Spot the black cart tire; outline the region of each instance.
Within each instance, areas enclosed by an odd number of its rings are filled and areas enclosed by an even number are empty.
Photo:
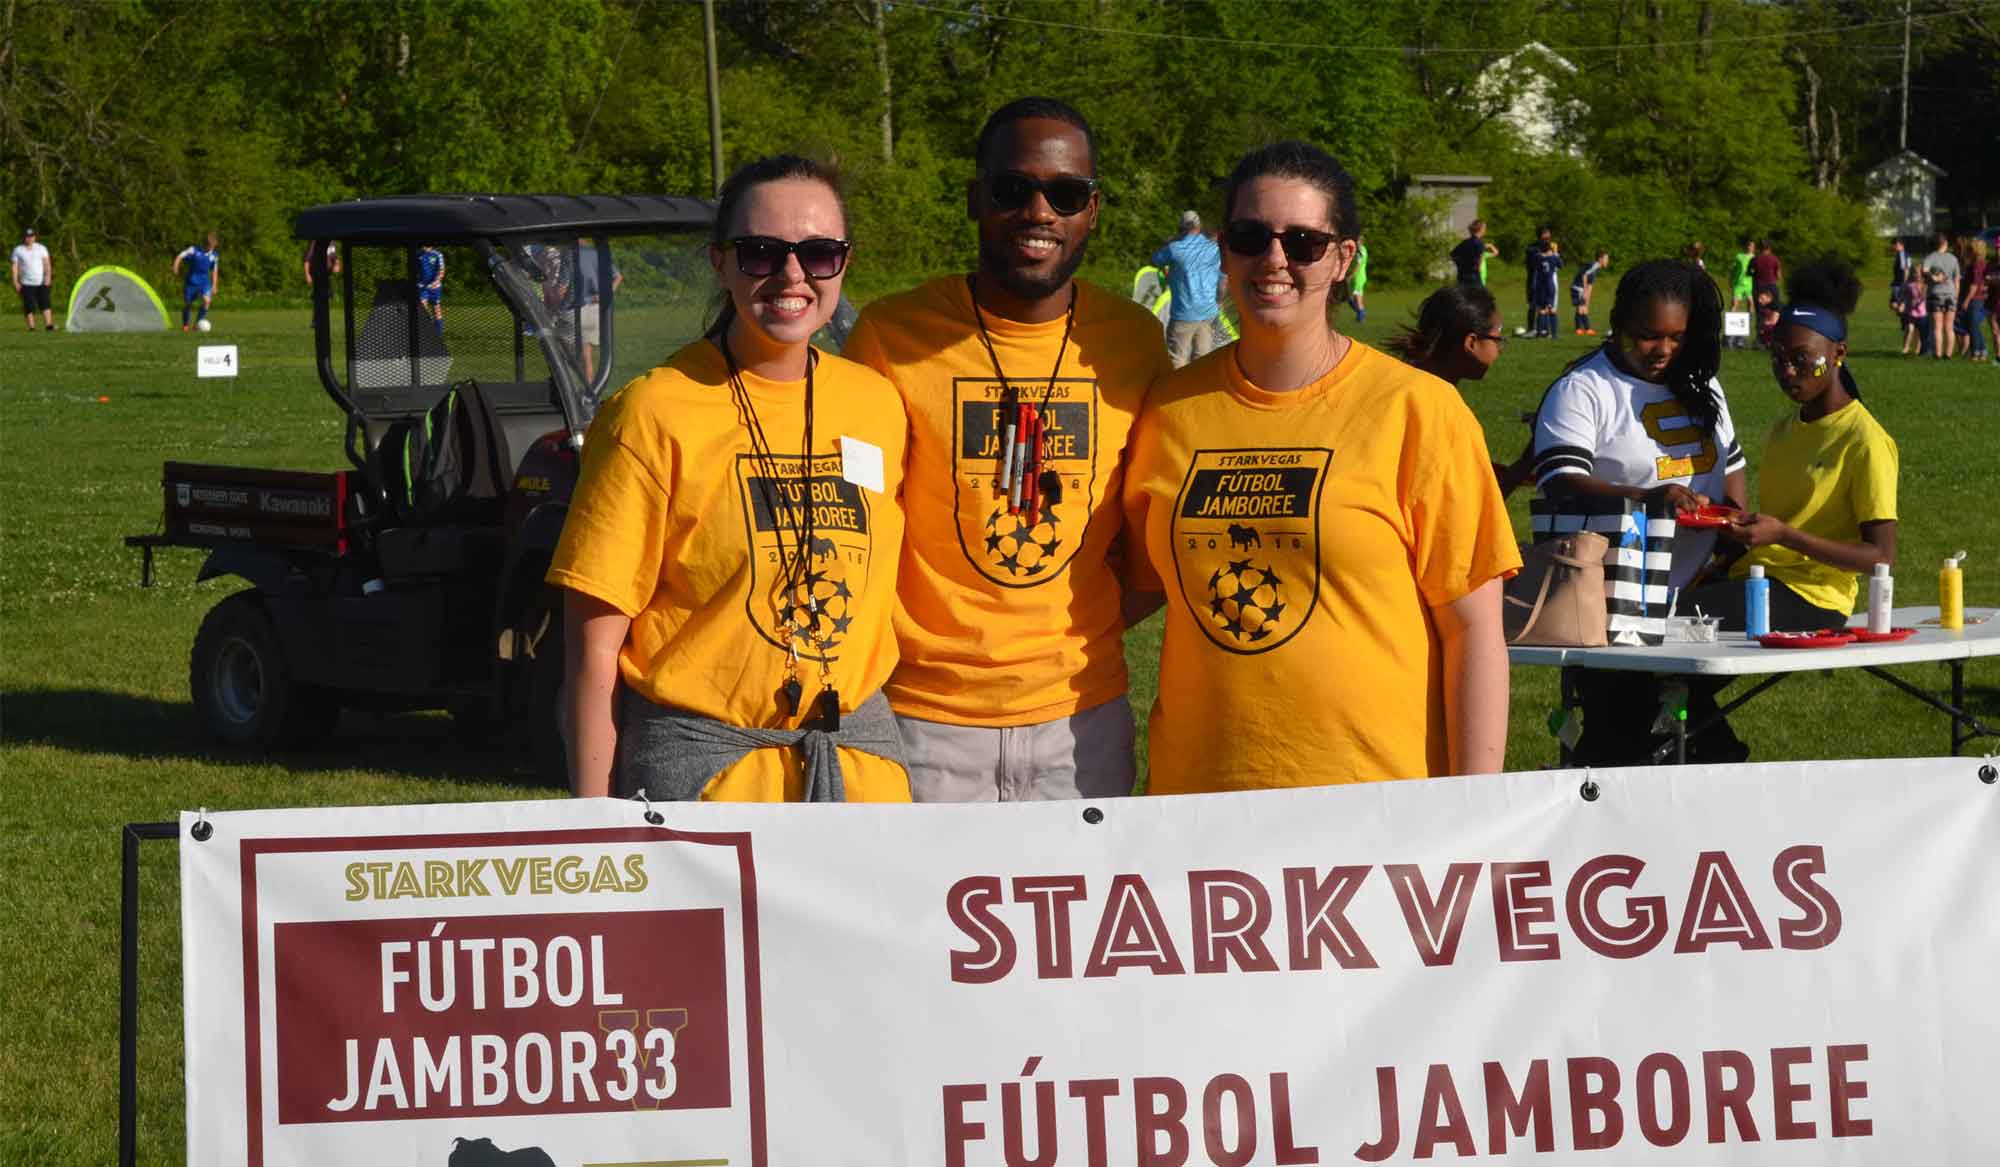
[[[537,779],[547,785],[567,789],[569,782],[567,746],[562,734],[562,696],[566,665],[565,639],[561,596],[555,589],[548,589],[549,594],[533,615],[530,624],[532,654],[529,663],[529,704],[526,718]]]
[[[222,600],[204,617],[190,656],[190,688],[197,714],[209,735],[227,746],[268,749],[306,744],[326,734],[338,720],[339,703],[331,691],[297,684],[286,662],[269,612],[259,592],[249,589]]]

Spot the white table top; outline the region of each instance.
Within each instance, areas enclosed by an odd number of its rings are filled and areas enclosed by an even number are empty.
[[[1991,609],[1966,609],[1966,617],[1990,616],[1984,624],[1967,624],[1962,630],[1950,631],[1922,622],[1937,617],[1938,607],[1894,608],[1892,626],[1917,628],[1916,634],[1902,641],[1869,644],[1857,642],[1839,647],[1815,649],[1769,649],[1747,639],[1742,632],[1723,632],[1716,643],[1667,642],[1657,646],[1578,648],[1511,646],[1508,651],[1512,664],[1569,666],[1675,675],[1747,675],[1958,660],[2000,655],[2000,617]],[[1853,616],[1851,626],[1865,626],[1866,614]]]

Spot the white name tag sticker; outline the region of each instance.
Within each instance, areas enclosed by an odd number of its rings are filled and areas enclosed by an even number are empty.
[[[843,478],[847,481],[879,493],[885,492],[885,474],[883,453],[880,447],[863,440],[843,435],[840,439]]]
[[[1744,312],[1726,312],[1725,317],[1724,335],[1732,337],[1748,337],[1751,333],[1751,314]]]
[[[197,348],[197,370],[199,378],[232,377],[238,376],[238,351],[236,345],[204,345]]]

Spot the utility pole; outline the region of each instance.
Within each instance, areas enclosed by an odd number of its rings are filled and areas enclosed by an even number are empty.
[[[724,174],[718,64],[714,9],[714,0],[703,0],[704,40],[712,179],[712,194],[719,197]]]
[[[1900,152],[1907,149],[1907,131],[1909,112],[1909,74],[1911,31],[1911,0],[1904,0],[1904,27],[1901,69],[1901,112],[1898,143]]]

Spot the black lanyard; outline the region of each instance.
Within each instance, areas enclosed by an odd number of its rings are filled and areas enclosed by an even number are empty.
[[[1021,393],[1007,376],[991,340],[977,297],[976,277],[968,275],[967,281],[978,332],[995,374],[1002,387],[1001,470],[994,478],[996,492],[1006,498],[1009,514],[1026,512],[1031,526],[1038,519],[1044,507],[1052,508],[1060,500],[1061,476],[1044,470],[1043,439],[1047,422],[1043,415],[1049,410],[1075,322],[1078,288],[1072,282],[1060,346],[1039,405],[1021,403]]]

